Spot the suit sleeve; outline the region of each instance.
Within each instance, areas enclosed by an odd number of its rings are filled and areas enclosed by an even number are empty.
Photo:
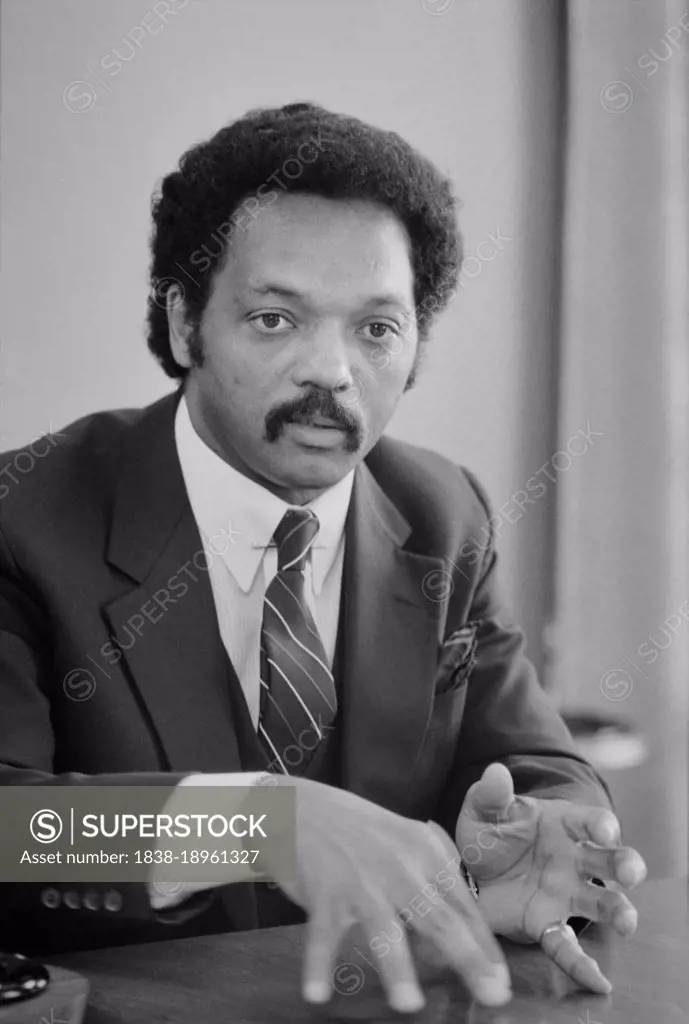
[[[0,786],[160,786],[160,811],[177,784],[190,773],[153,772],[88,775],[75,772],[53,773],[55,743],[51,722],[50,689],[51,635],[38,594],[33,594],[22,580],[7,543],[0,532]],[[0,949],[6,946],[30,953],[61,946],[52,940],[72,929],[77,940],[87,934],[95,943],[103,935],[102,945],[137,920],[142,935],[173,937],[175,925],[181,925],[210,908],[215,899],[214,891],[200,893],[174,910],[153,910],[145,883],[98,884],[54,883],[9,884],[0,879]]]
[[[449,776],[433,816],[452,836],[467,791],[491,762],[501,762],[510,769],[517,794],[564,799],[584,805],[611,807],[612,803],[609,789],[589,763],[578,754],[569,730],[539,683],[535,669],[524,653],[525,641],[522,632],[509,621],[501,607],[497,577],[497,555],[491,526],[490,540],[483,557],[467,620],[478,622],[475,666],[469,679],[463,719]],[[480,500],[490,523],[488,503],[476,480],[464,470]],[[461,624],[448,621],[449,631]]]

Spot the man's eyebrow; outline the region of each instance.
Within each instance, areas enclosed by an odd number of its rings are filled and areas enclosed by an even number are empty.
[[[262,295],[267,294],[275,294],[288,299],[295,299],[302,302],[308,302],[308,296],[299,291],[274,282],[267,282],[260,284],[250,285],[250,289],[253,293]],[[360,304],[362,308],[385,306],[394,306],[404,310],[410,311],[409,303],[402,296],[391,293],[368,297]]]
[[[276,283],[268,282],[258,285],[250,285],[250,290],[257,294],[276,294],[286,298],[290,298],[304,301],[305,296],[298,291]]]
[[[409,303],[402,296],[391,293],[375,296],[368,299],[363,305],[372,307],[385,306],[395,306],[404,309],[409,309]]]

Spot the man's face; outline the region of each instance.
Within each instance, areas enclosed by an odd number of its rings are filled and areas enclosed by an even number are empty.
[[[204,440],[231,465],[289,501],[304,501],[343,478],[374,446],[392,416],[414,364],[417,346],[409,239],[403,226],[390,211],[367,202],[331,200],[311,195],[286,194],[261,211],[247,231],[237,230],[230,240],[227,261],[214,278],[200,325],[202,365],[192,366],[184,388],[193,424]],[[189,366],[182,316],[179,308],[171,314],[173,351],[179,362]]]

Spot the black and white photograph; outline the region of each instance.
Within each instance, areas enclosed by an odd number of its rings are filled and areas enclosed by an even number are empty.
[[[409,1020],[433,1024],[683,1024],[689,1019],[689,15],[686,0],[0,0],[0,1024],[280,1024]]]

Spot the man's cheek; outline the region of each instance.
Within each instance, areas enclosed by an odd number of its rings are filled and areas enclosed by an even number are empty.
[[[390,355],[390,362],[384,368],[374,371],[375,379],[364,375],[361,379],[365,389],[365,394],[370,404],[376,411],[376,418],[382,425],[382,430],[392,417],[404,393],[406,384],[411,370],[411,365],[404,352],[397,356]]]
[[[384,431],[392,417],[397,405],[397,400],[390,397],[378,394],[368,394],[375,385],[367,385],[362,400],[357,406],[352,407],[351,411],[363,428],[364,442],[369,446],[376,443]]]

